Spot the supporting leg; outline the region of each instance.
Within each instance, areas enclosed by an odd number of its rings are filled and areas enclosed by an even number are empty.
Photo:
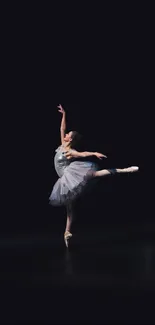
[[[71,228],[73,220],[73,208],[71,203],[67,205],[67,219],[65,232],[64,237],[65,242],[66,246],[67,247],[68,247],[69,241],[69,240],[72,236],[71,231],[70,233],[71,229]]]
[[[67,219],[65,232],[70,232],[73,219],[73,213],[72,204],[68,204],[67,207]]]

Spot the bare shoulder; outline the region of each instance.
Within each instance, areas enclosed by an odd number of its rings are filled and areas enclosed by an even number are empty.
[[[70,149],[65,151],[64,149],[64,153],[66,157],[67,159],[68,157],[68,159],[81,157],[81,153],[77,151],[74,149]]]

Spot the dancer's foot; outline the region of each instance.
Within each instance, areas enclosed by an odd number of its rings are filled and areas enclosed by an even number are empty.
[[[124,168],[124,171],[126,172],[133,173],[131,172],[136,172],[140,169],[139,168],[138,166],[131,166],[133,167]]]
[[[66,247],[68,248],[69,244],[69,241],[72,236],[72,234],[68,231],[66,231],[64,235],[64,239]]]

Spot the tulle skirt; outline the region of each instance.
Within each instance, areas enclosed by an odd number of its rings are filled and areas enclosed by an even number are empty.
[[[56,206],[66,205],[74,201],[87,190],[87,189],[92,187],[94,171],[98,170],[98,166],[95,163],[86,161],[75,161],[70,163],[70,165],[65,168],[63,176],[58,179],[54,186],[51,194],[49,198],[49,202],[51,205]]]

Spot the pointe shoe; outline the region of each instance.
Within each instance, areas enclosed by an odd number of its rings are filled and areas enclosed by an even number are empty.
[[[139,168],[138,166],[134,166],[126,168],[126,171],[129,172],[136,172],[140,169]]]
[[[66,247],[68,248],[69,243],[69,239],[73,236],[72,235],[69,231],[66,231],[64,235],[64,239]]]

